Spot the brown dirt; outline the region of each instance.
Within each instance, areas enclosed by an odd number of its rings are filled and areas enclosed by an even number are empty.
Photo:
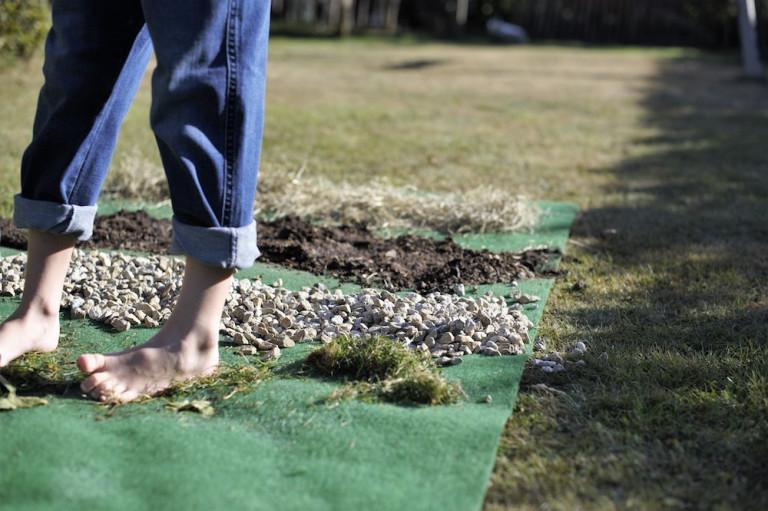
[[[435,291],[450,292],[458,282],[466,286],[507,282],[551,273],[547,270],[556,253],[548,250],[531,250],[519,253],[506,253],[496,254],[486,251],[475,251],[463,248],[450,239],[436,240],[407,235],[386,239],[380,238],[363,226],[351,225],[330,228],[317,226],[294,217],[287,217],[272,221],[260,221],[258,229],[259,248],[263,252],[260,260],[317,274],[333,275],[343,281],[396,290],[413,289],[424,293]],[[85,249],[96,248],[151,252],[165,252],[170,243],[171,224],[169,220],[150,217],[146,212],[122,212],[96,218],[93,238],[79,245]],[[0,218],[1,246],[26,249],[26,232],[14,228],[9,220]]]

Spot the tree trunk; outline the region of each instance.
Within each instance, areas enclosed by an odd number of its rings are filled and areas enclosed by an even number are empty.
[[[366,29],[369,27],[370,7],[370,0],[358,0],[357,24],[358,29]]]
[[[456,7],[456,24],[458,33],[461,34],[464,32],[467,22],[468,18],[468,14],[469,0],[457,0]]]
[[[754,0],[739,0],[739,24],[741,40],[741,48],[742,58],[745,74],[750,77],[761,77],[763,74],[763,69],[760,61],[757,43],[756,22],[756,13]]]
[[[341,0],[341,8],[339,29],[339,33],[341,37],[349,36],[352,32],[354,25],[354,0]]]
[[[387,5],[386,24],[386,30],[391,33],[396,33],[398,29],[399,12],[400,8],[401,0],[389,0]]]

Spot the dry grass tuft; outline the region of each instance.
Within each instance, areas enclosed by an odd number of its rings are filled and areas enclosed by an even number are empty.
[[[532,229],[538,216],[537,208],[520,196],[513,196],[487,186],[480,187],[461,194],[426,194],[414,188],[395,188],[377,180],[365,187],[339,184],[320,178],[302,176],[300,171],[294,175],[272,172],[260,178],[260,194],[256,203],[258,215],[280,217],[292,215],[330,225],[356,223],[377,229],[412,230],[433,230],[444,234],[471,232],[502,232],[525,231]]]
[[[155,163],[141,156],[135,151],[120,158],[119,162],[109,174],[103,192],[104,197],[138,200],[163,200],[169,198],[169,190],[163,169]]]

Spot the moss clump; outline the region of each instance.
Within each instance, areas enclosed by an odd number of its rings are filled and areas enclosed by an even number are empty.
[[[162,393],[161,396],[175,398],[197,398],[204,396],[209,399],[225,399],[237,393],[250,392],[261,382],[269,378],[274,374],[268,365],[264,364],[258,365],[238,365],[221,366],[211,375],[178,382]]]
[[[463,394],[459,386],[448,382],[444,379],[430,357],[426,354],[408,349],[400,343],[384,337],[378,336],[364,339],[354,339],[347,337],[339,337],[329,344],[311,353],[306,360],[309,366],[326,376],[345,376],[353,380],[348,387],[341,392],[334,393],[334,397],[354,396],[375,397],[385,401],[409,404],[426,404],[433,405],[455,403]]]
[[[46,353],[30,352],[3,368],[3,374],[20,392],[29,393],[42,393],[58,395],[79,394],[79,383],[82,379],[83,375],[74,364],[65,362],[60,353]]]

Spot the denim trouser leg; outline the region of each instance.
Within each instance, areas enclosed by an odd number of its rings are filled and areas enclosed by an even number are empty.
[[[258,255],[253,208],[262,138],[270,0],[185,0],[178,2],[142,0],[149,31],[155,46],[157,64],[152,83],[153,100],[151,121],[168,179],[174,213],[172,252],[187,254],[207,264],[229,267],[250,266]]]
[[[249,267],[258,255],[253,209],[261,144],[269,12],[269,0],[129,0],[102,2],[91,0],[54,0],[54,25],[46,52],[46,77],[35,127],[35,136],[24,158],[21,195],[17,196],[15,218],[18,225],[87,238],[95,209],[94,205],[112,155],[117,130],[144,71],[152,38],[158,62],[152,81],[153,100],[151,120],[169,183],[174,212],[174,235],[171,249],[213,266],[233,268]],[[113,57],[118,71],[111,84],[106,80],[92,82],[83,77],[83,67],[96,73],[112,69]],[[70,50],[103,36],[84,35],[96,25],[104,37],[81,51]],[[64,139],[56,138],[72,123],[83,128]],[[137,14],[137,21],[125,27],[134,17],[114,14],[120,10]],[[65,149],[65,154],[52,158],[52,147]],[[83,120],[81,111],[97,113]],[[110,36],[125,44],[105,42]]]
[[[22,158],[21,193],[15,197],[14,220],[18,226],[61,234],[71,234],[81,240],[90,238],[96,209],[95,204],[110,163],[120,125],[138,87],[152,50],[141,10],[136,2],[95,2],[91,0],[53,0],[53,26],[48,36],[44,69],[45,82],[40,92],[33,131],[33,139]]]

